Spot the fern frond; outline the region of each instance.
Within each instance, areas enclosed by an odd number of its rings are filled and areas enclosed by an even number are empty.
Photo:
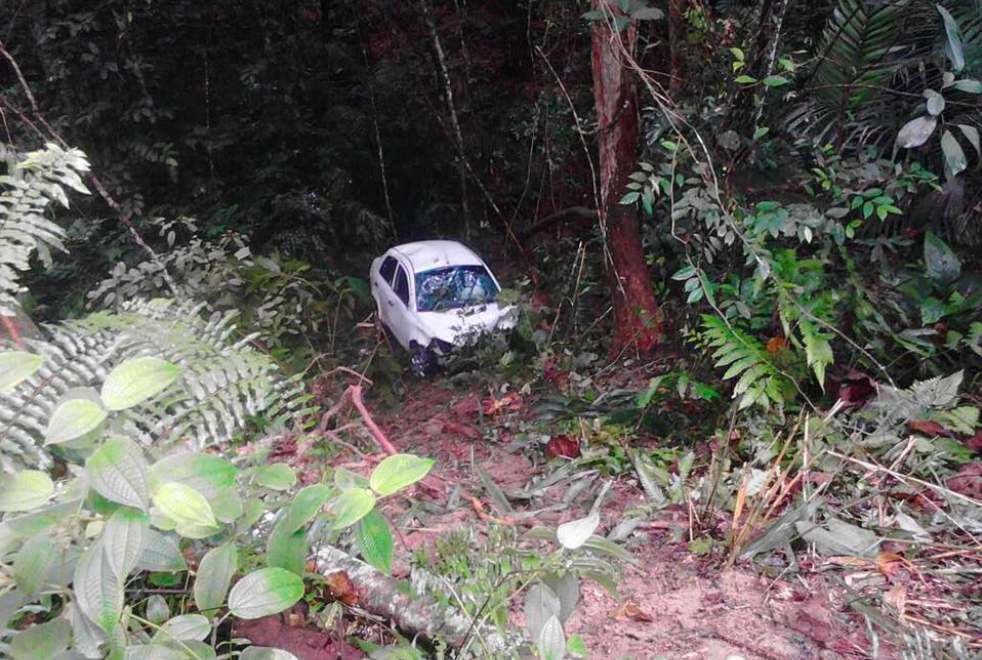
[[[756,338],[728,324],[717,316],[707,314],[702,316],[702,332],[707,348],[714,349],[712,355],[717,367],[729,366],[723,378],[727,380],[738,378],[734,387],[733,398],[740,397],[739,408],[746,408],[756,404],[768,409],[772,403],[779,406],[786,401],[785,393],[790,383],[771,362],[765,348]]]
[[[248,338],[236,338],[233,312],[202,317],[202,305],[161,300],[127,302],[120,313],[100,312],[83,319],[45,327],[49,339],[31,342],[30,349],[45,358],[41,369],[11,392],[0,394],[0,467],[8,471],[20,466],[50,466],[51,458],[42,448],[47,423],[54,409],[68,391],[82,386],[99,389],[112,367],[133,357],[152,356],[181,365],[181,376],[161,398],[121,412],[120,431],[147,445],[161,446],[178,443],[195,450],[228,441],[257,415],[273,420],[298,413],[304,399],[302,383],[285,377],[275,363],[265,354],[252,347]]]
[[[65,251],[63,228],[45,216],[46,209],[54,202],[68,208],[66,187],[88,195],[80,175],[88,171],[89,165],[83,153],[73,149],[65,150],[55,144],[48,144],[45,149],[27,154],[21,159],[11,152],[0,149],[0,157],[7,159],[7,174],[0,177],[0,303],[0,315],[15,315],[16,295],[20,291],[19,274],[29,269],[31,256],[38,251],[45,257],[50,249]]]
[[[868,3],[863,0],[838,0],[823,36],[821,50],[822,56],[814,71],[807,101],[793,109],[788,121],[789,130],[807,133],[819,141],[835,140],[840,143],[862,144],[873,141],[889,132],[881,112],[891,107],[880,102],[902,56],[910,47],[900,45],[907,2]]]

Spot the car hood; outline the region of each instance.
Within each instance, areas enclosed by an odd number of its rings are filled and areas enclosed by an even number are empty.
[[[432,337],[451,344],[460,345],[467,344],[481,334],[497,329],[509,329],[515,325],[511,317],[512,306],[499,307],[497,303],[489,303],[471,307],[419,313],[419,317],[428,332]]]

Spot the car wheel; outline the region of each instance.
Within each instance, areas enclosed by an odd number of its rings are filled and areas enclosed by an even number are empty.
[[[413,376],[420,379],[426,378],[432,372],[435,361],[431,351],[414,343],[410,349],[410,370]]]

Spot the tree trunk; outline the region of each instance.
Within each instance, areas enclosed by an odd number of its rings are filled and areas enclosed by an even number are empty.
[[[637,207],[618,204],[636,160],[636,142],[638,133],[637,100],[633,77],[622,61],[620,39],[624,48],[632,50],[636,39],[636,29],[632,24],[619,34],[613,34],[606,20],[594,22],[592,41],[592,65],[594,96],[599,126],[599,151],[601,194],[599,214],[606,248],[605,262],[613,305],[615,327],[611,349],[614,354],[630,351],[639,354],[649,354],[663,339],[663,323],[660,309],[654,297],[642,248]],[[615,0],[593,0],[594,8],[615,15],[621,14]]]
[[[669,0],[669,37],[670,59],[670,74],[669,89],[673,95],[681,90],[684,86],[686,75],[685,69],[686,57],[686,30],[685,15],[687,0]]]

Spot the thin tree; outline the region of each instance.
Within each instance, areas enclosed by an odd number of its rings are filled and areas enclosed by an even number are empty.
[[[637,207],[618,204],[637,159],[636,147],[638,132],[637,98],[635,80],[622,60],[621,47],[615,40],[620,39],[626,49],[633,50],[637,34],[634,24],[629,24],[618,34],[612,30],[613,18],[622,15],[615,0],[593,0],[593,8],[604,15],[606,19],[594,21],[592,40],[592,67],[594,98],[599,128],[599,178],[601,183],[599,217],[605,245],[605,259],[613,305],[615,329],[613,334],[612,353],[619,354],[626,352],[649,354],[663,339],[663,321],[660,308],[654,296],[642,247]]]

